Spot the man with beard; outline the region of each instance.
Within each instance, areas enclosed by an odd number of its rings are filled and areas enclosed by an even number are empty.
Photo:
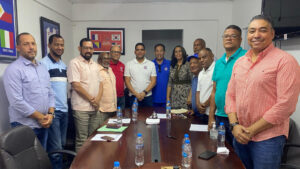
[[[48,129],[51,125],[54,114],[54,110],[55,102],[54,93],[51,87],[49,74],[46,68],[40,63],[36,61],[37,47],[35,40],[31,34],[27,33],[21,33],[16,38],[17,47],[16,48],[20,56],[19,56],[17,60],[10,64],[5,71],[3,77],[4,86],[9,103],[9,108],[8,106],[11,127],[15,127],[21,125],[25,125],[29,127],[33,130],[43,147],[46,149],[47,145]]]
[[[155,53],[155,57],[156,57],[153,61],[155,65],[157,74],[156,86],[152,89],[152,93],[153,105],[155,107],[166,107],[166,102],[167,88],[170,70],[170,61],[165,59],[164,57],[165,51],[165,46],[162,44],[156,44],[154,48]]]
[[[76,144],[75,142],[76,151],[78,151],[84,142],[91,133],[95,131],[100,124],[100,114],[98,110],[99,106],[100,99],[102,92],[102,79],[99,75],[99,68],[98,64],[91,59],[94,51],[93,44],[91,40],[87,38],[83,38],[80,42],[78,49],[81,55],[71,60],[68,68],[67,73],[68,80],[71,84],[72,88],[71,97],[71,103],[73,111],[74,120],[76,133]]]
[[[130,98],[130,105],[132,105],[135,98],[137,98],[138,102],[139,102],[139,106],[152,106],[152,94],[151,89],[155,86],[156,82],[156,72],[154,63],[145,58],[145,53],[146,53],[144,44],[142,43],[137,43],[135,46],[135,52],[136,58],[128,62],[125,67],[125,83],[130,92],[129,94]]]
[[[49,54],[42,59],[41,62],[47,69],[49,73],[50,77],[51,86],[55,94],[55,116],[50,127],[48,132],[47,151],[50,152],[54,150],[62,150],[66,140],[68,117],[67,91],[67,76],[66,72],[67,67],[61,59],[64,52],[64,41],[63,37],[57,34],[54,34],[49,37],[48,47],[50,51]],[[50,156],[51,163],[54,169],[58,169],[62,168],[62,156],[59,154],[54,154]]]
[[[103,85],[103,92],[100,101],[100,105],[99,109],[101,118],[100,125],[102,125],[107,119],[116,115],[117,105],[116,83],[116,79],[114,74],[111,68],[110,67],[110,58],[111,60],[109,53],[103,52],[98,56],[98,62],[100,69],[100,75],[103,79],[102,83]]]

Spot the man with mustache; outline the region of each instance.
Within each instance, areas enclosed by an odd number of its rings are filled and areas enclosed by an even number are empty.
[[[82,38],[79,45],[78,49],[81,55],[71,60],[68,68],[67,73],[68,80],[71,84],[72,88],[71,97],[71,101],[73,112],[76,134],[76,144],[75,142],[76,151],[78,151],[86,139],[99,127],[100,123],[100,114],[98,110],[99,106],[100,98],[102,94],[102,79],[99,75],[99,68],[98,64],[91,59],[94,51],[93,44],[91,40],[87,38]]]
[[[55,94],[55,116],[51,125],[48,132],[47,151],[50,152],[56,150],[62,150],[64,145],[66,141],[67,125],[68,121],[68,115],[67,92],[67,75],[66,70],[67,68],[65,63],[60,59],[64,52],[64,41],[63,37],[57,34],[54,34],[49,37],[48,47],[50,51],[49,54],[42,59],[41,62],[47,69],[49,73],[50,77],[51,86]],[[52,164],[53,169],[58,169],[62,168],[62,155],[58,154],[52,154],[50,157]]]
[[[16,38],[17,47],[16,48],[19,54],[19,58],[8,66],[5,71],[3,78],[4,86],[9,103],[9,108],[8,106],[11,127],[15,127],[21,125],[29,126],[33,130],[43,147],[46,149],[47,147],[48,128],[50,127],[54,115],[55,103],[54,93],[51,88],[49,73],[45,67],[35,59],[37,52],[37,46],[34,37],[28,33],[21,33]]]
[[[237,60],[233,68],[231,80],[228,85],[228,89],[226,93],[226,104],[225,108],[229,118],[234,138],[233,145],[235,150],[247,169],[255,169],[268,168],[277,169],[279,168],[284,145],[288,136],[289,128],[289,118],[295,110],[299,95],[300,89],[300,70],[299,65],[293,56],[282,50],[274,47],[272,40],[275,34],[271,20],[267,17],[263,15],[257,15],[251,19],[248,29],[247,37],[248,43],[251,48],[244,56]]]

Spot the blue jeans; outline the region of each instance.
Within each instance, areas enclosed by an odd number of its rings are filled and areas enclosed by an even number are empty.
[[[123,97],[117,97],[117,107],[120,107],[123,111],[125,107],[125,96],[121,96]]]
[[[228,117],[216,116],[215,117],[216,122],[216,126],[218,129],[220,122],[223,122],[225,127],[226,132],[225,134],[225,138],[228,143],[232,146],[233,144],[233,138],[234,138],[232,133],[230,129],[230,125]]]
[[[66,142],[66,138],[68,123],[68,112],[64,112],[57,110],[55,112],[55,118],[54,118],[50,127],[48,131],[48,135],[47,150],[49,152],[56,150],[62,150],[63,148],[63,144],[64,146]],[[52,154],[50,157],[51,162],[53,167],[53,169],[61,169],[62,167],[62,155],[60,154]]]
[[[153,103],[152,105],[152,94],[151,96],[145,97],[144,98],[142,101],[138,101],[138,106],[141,107],[152,107]],[[133,96],[128,97],[130,98],[130,104],[132,107],[133,101],[134,103],[135,96],[131,95]]]
[[[281,158],[285,141],[286,141],[285,136],[281,135],[267,140],[257,142],[251,141],[247,144],[241,144],[236,141],[236,139],[234,139],[233,143],[234,149],[237,154],[240,158],[247,169],[278,169],[280,166]]]
[[[208,115],[204,114],[196,113],[194,114],[197,118],[198,119],[201,121],[201,124],[208,124],[208,118],[209,120]]]
[[[48,133],[48,129],[46,128],[34,128],[32,129],[39,140],[44,149],[47,150],[47,145]],[[12,128],[23,125],[24,124],[22,124],[18,122],[12,122],[11,125]]]

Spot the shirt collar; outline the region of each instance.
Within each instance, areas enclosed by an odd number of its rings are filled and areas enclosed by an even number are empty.
[[[98,64],[100,68],[100,72],[102,70],[108,71],[110,68],[109,66],[108,69],[107,69],[100,64]]]
[[[58,63],[59,61],[58,62],[53,58],[52,57],[50,54],[51,53],[48,53],[48,57],[52,62],[53,63]]]
[[[31,61],[20,55],[19,58],[23,63],[23,64],[27,66],[30,65],[34,65]],[[39,63],[36,59],[36,64],[39,65],[40,63],[40,61]]]
[[[134,60],[136,63],[143,64],[147,62],[147,59],[145,57],[144,60],[142,63],[138,62],[139,61],[135,58]]]
[[[206,71],[205,71],[204,67],[203,70],[204,72],[208,72],[214,70],[215,61],[214,60]]]
[[[79,58],[79,60],[88,64],[93,64],[94,62],[92,59],[92,57],[89,62],[84,58],[82,58],[84,57],[80,55]]]
[[[116,63],[115,63],[112,61],[110,61],[110,65],[118,65],[120,61],[119,61]]]
[[[263,51],[258,54],[257,60],[261,60],[262,59],[274,48],[275,48],[272,42],[268,47],[266,47]],[[251,58],[253,51],[251,48],[245,55],[247,58],[251,60]]]
[[[228,60],[228,61],[233,58],[237,57],[238,55],[242,50],[242,49],[243,48],[239,47],[234,54],[229,57]],[[222,58],[222,61],[226,63],[226,54],[225,52]]]
[[[162,66],[164,64],[166,59],[164,58],[161,64]],[[156,63],[154,64],[158,64],[155,58],[154,60],[152,61]]]

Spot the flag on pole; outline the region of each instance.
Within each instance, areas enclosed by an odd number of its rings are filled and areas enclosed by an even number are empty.
[[[14,47],[14,43],[13,32],[10,32],[6,30],[0,29],[0,45],[2,48],[6,48],[13,49]]]

